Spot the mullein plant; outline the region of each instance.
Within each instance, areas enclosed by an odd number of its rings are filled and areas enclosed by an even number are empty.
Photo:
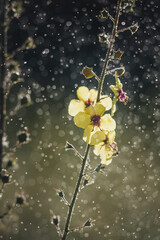
[[[28,106],[32,104],[30,92],[22,92],[18,95],[18,99],[17,106],[9,111],[7,107],[8,97],[13,86],[24,81],[19,63],[16,59],[16,54],[21,51],[31,49],[36,47],[33,40],[30,36],[21,46],[10,53],[9,54],[7,46],[8,42],[8,30],[10,29],[10,25],[13,19],[17,18],[18,19],[23,11],[22,1],[18,1],[0,0],[0,201],[4,200],[7,202],[5,198],[5,186],[10,183],[12,183],[12,176],[14,172],[18,165],[16,161],[15,150],[20,146],[30,141],[29,133],[27,127],[25,127],[17,133],[16,139],[14,146],[10,146],[9,140],[9,136],[7,134],[7,125],[6,123],[10,121],[10,117],[15,115],[20,108]],[[4,207],[4,211],[0,213],[0,225],[3,224],[3,219],[12,212],[14,208],[20,205],[24,205],[25,201],[25,195],[15,193],[15,195],[13,203]]]
[[[63,190],[56,190],[57,194],[64,202],[68,207],[68,211],[64,228],[62,231],[60,227],[60,217],[52,213],[52,218],[51,222],[55,225],[60,239],[64,240],[67,238],[68,234],[74,231],[78,231],[86,227],[91,227],[95,221],[89,218],[82,226],[75,228],[71,228],[70,225],[77,197],[83,187],[89,183],[90,179],[89,174],[98,172],[102,172],[106,165],[110,165],[112,161],[118,154],[118,148],[115,140],[116,134],[116,123],[114,116],[118,102],[122,103],[126,105],[128,101],[128,97],[123,88],[123,75],[125,72],[125,68],[121,66],[122,67],[115,68],[108,70],[108,64],[117,59],[121,60],[123,53],[120,49],[115,49],[114,45],[115,41],[119,34],[129,30],[133,35],[138,29],[138,23],[124,29],[118,29],[119,18],[122,12],[132,12],[135,4],[135,0],[118,0],[116,10],[115,17],[111,16],[108,10],[104,9],[100,12],[100,17],[103,19],[110,19],[113,24],[112,34],[100,33],[98,36],[99,42],[107,45],[108,48],[100,77],[97,76],[92,67],[85,66],[82,70],[82,73],[86,79],[95,78],[98,82],[98,90],[93,89],[89,89],[85,86],[80,86],[77,90],[77,98],[70,101],[68,109],[69,115],[73,116],[74,124],[78,127],[83,129],[83,140],[87,143],[85,152],[83,157],[73,145],[67,142],[65,148],[67,150],[73,150],[78,157],[82,160],[81,168],[74,192],[70,203],[68,202],[65,197]],[[86,168],[87,162],[91,148],[93,149],[93,153],[100,159],[96,168],[87,173]],[[109,87],[112,92],[112,98],[110,94],[102,94],[105,77],[110,74],[115,78],[115,84]]]

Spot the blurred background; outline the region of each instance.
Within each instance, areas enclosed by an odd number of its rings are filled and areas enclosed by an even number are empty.
[[[82,140],[83,131],[75,126],[67,110],[69,101],[76,96],[76,89],[83,84],[91,88],[97,88],[97,81],[93,79],[88,81],[81,74],[83,66],[93,67],[95,72],[100,75],[107,49],[105,45],[99,43],[97,35],[102,32],[111,33],[113,23],[109,20],[103,21],[99,16],[100,9],[107,8],[113,17],[117,0],[83,0],[79,1],[73,0],[48,0],[44,1],[24,0],[24,11],[19,20],[14,20],[9,30],[8,46],[10,52],[22,44],[28,36],[32,36],[36,45],[36,49],[17,53],[16,58],[20,63],[25,81],[14,86],[11,92],[8,103],[8,111],[14,108],[17,102],[17,97],[22,91],[31,92],[33,104],[27,108],[19,110],[18,114],[8,121],[8,133],[11,146],[15,145],[17,132],[27,126],[31,136],[31,142],[17,149],[16,155],[19,167],[15,171],[13,178],[17,182],[6,186],[0,209],[4,211],[4,205],[13,202],[16,193],[24,193],[28,206],[20,207],[14,210],[11,215],[4,218],[1,225],[1,239],[24,240],[59,240],[55,227],[51,222],[51,210],[57,215],[61,215],[61,228],[64,226],[67,208],[56,195],[55,188],[60,188],[64,190],[67,200],[70,201],[80,169],[81,164],[80,159],[76,157],[72,151],[66,151],[62,148],[67,140],[76,147],[83,156],[86,144]],[[89,218],[96,219],[94,227],[84,229],[83,231],[70,234],[68,239],[75,240],[89,239],[100,240],[106,239],[111,240],[131,239],[146,240],[160,240],[160,198],[159,194],[160,184],[160,148],[160,107],[159,77],[160,59],[160,4],[158,0],[150,1],[138,0],[136,5],[134,13],[123,14],[120,19],[120,28],[127,27],[134,23],[139,22],[139,31],[133,35],[128,31],[119,35],[116,41],[115,50],[120,48],[124,53],[121,62],[111,63],[110,68],[124,64],[126,71],[121,79],[130,100],[126,107],[119,102],[115,118],[117,125],[116,140],[118,144],[119,154],[107,168],[104,174],[98,173],[93,176],[94,184],[85,187],[79,196],[75,209],[71,226],[75,227],[83,225]],[[103,93],[111,93],[108,86],[115,83],[113,76],[108,76],[105,81]],[[99,164],[100,159],[94,156],[91,150],[90,159],[90,165],[94,168]]]

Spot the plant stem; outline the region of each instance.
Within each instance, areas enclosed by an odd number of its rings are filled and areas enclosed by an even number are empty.
[[[0,173],[2,169],[3,148],[3,144],[4,128],[4,121],[5,115],[4,117],[5,111],[5,93],[4,89],[5,73],[5,28],[4,24],[5,20],[5,0],[0,0]]]
[[[105,62],[103,67],[100,80],[99,85],[98,93],[97,98],[97,103],[100,99],[100,98],[103,86],[104,81],[106,74],[107,69],[110,58],[110,56],[112,51],[116,36],[117,32],[117,30],[119,19],[121,7],[122,0],[118,0],[116,11],[115,21],[113,27],[111,38],[107,53],[105,58]]]
[[[116,12],[115,22],[114,23],[112,33],[110,44],[107,52],[104,65],[102,70],[101,77],[99,83],[98,91],[97,102],[101,99],[100,98],[102,90],[105,77],[112,50],[115,40],[116,36],[120,13],[122,0],[118,0]],[[62,238],[62,240],[65,240],[69,231],[69,228],[73,210],[74,210],[74,206],[77,199],[77,196],[79,191],[80,185],[83,175],[85,168],[86,162],[89,154],[90,146],[91,145],[87,144],[84,158],[83,159],[82,165],[78,180],[76,186],[71,203],[69,207],[69,208],[66,221],[64,230]]]
[[[16,205],[12,205],[8,210],[9,211],[4,212],[1,216],[0,214],[0,219],[2,219],[6,216],[10,214],[9,213],[16,207]]]
[[[85,167],[89,152],[90,148],[90,146],[91,145],[87,144],[86,149],[85,156],[84,156],[82,164],[81,169],[78,180],[76,186],[73,196],[71,203],[69,207],[67,218],[64,231],[62,238],[62,240],[65,240],[66,239],[69,227],[72,214],[72,213],[74,209],[75,201],[76,201],[79,190],[80,185],[83,175],[83,174]]]

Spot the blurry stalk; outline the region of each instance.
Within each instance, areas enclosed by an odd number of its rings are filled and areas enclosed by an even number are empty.
[[[119,19],[121,8],[121,4],[123,0],[118,0],[117,5],[116,11],[115,20],[113,24],[113,28],[110,42],[107,53],[105,59],[104,65],[102,70],[101,77],[99,83],[98,89],[97,102],[100,100],[101,93],[102,91],[103,85],[107,70],[108,64],[110,60],[111,53],[113,48],[117,32],[117,30]],[[82,165],[78,180],[76,186],[71,203],[69,206],[69,208],[66,221],[64,230],[62,238],[62,240],[65,240],[67,236],[67,235],[70,231],[69,228],[72,215],[79,190],[80,190],[80,186],[83,175],[85,168],[87,160],[89,154],[90,146],[91,145],[87,144],[84,159],[83,157]]]
[[[5,26],[6,14],[6,8],[7,0],[0,0],[0,173],[2,169],[3,147],[3,139],[5,132],[5,127],[6,109],[6,102],[7,98],[4,86],[5,84],[5,79],[6,65],[5,67],[6,62],[6,58],[5,56],[7,52],[7,27]]]

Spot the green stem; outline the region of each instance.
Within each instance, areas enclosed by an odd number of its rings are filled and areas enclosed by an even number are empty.
[[[121,7],[122,0],[118,0],[115,20],[112,32],[111,40],[106,56],[104,65],[102,71],[101,78],[100,78],[98,91],[97,102],[101,99],[100,98],[106,73],[106,72],[110,58],[110,57],[115,40],[116,34],[117,34],[117,30],[119,19]],[[83,159],[82,165],[78,180],[76,186],[71,203],[69,207],[69,208],[66,221],[64,230],[62,238],[62,240],[65,240],[69,231],[70,222],[72,217],[72,213],[74,209],[75,204],[79,190],[81,182],[85,168],[87,159],[89,154],[90,146],[91,145],[87,144],[84,158]]]

